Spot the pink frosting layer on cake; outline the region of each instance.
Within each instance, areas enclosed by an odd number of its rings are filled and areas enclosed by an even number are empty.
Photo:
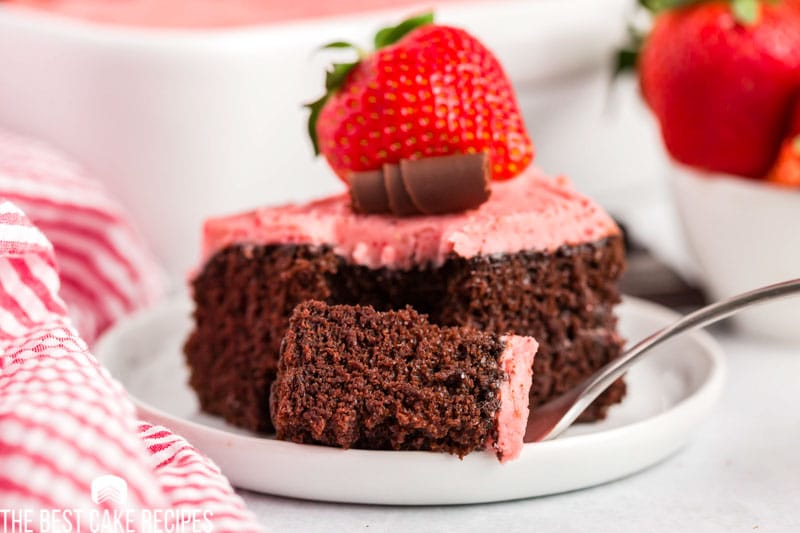
[[[613,220],[594,201],[576,192],[567,178],[548,178],[536,169],[530,169],[513,180],[493,183],[491,198],[478,208],[463,213],[439,216],[398,217],[381,215],[360,215],[353,212],[347,195],[338,195],[306,204],[264,208],[242,214],[208,220],[204,226],[203,261],[230,244],[302,244],[331,246],[336,254],[353,263],[375,268],[408,269],[421,264],[441,265],[451,253],[468,259],[476,256],[518,252],[523,250],[551,251],[565,244],[578,244],[597,240],[619,232]]]
[[[538,344],[532,337],[514,336],[506,336],[501,339],[506,343],[506,347],[501,356],[501,365],[508,378],[501,385],[499,396],[501,403],[498,413],[497,426],[497,440],[488,444],[488,448],[496,452],[501,463],[517,458],[521,452],[529,414],[529,394],[532,383],[532,372],[534,356],[538,348]]]

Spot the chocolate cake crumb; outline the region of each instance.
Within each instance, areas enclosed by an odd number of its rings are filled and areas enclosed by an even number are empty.
[[[347,448],[445,451],[462,457],[469,452],[486,448],[488,443],[496,441],[500,383],[506,376],[499,363],[505,345],[497,336],[464,327],[441,327],[430,324],[426,317],[409,308],[381,313],[368,306],[329,306],[317,300],[296,306],[283,342],[276,381],[272,384],[272,419],[279,439]]]
[[[408,306],[428,315],[434,324],[446,326],[470,326],[488,333],[534,336],[540,345],[534,361],[534,381],[530,396],[531,410],[566,390],[621,353],[623,341],[617,334],[613,307],[619,300],[616,282],[625,267],[621,236],[612,236],[599,241],[560,248],[551,252],[525,252],[467,258],[451,255],[441,267],[422,266],[408,271],[369,268],[348,263],[326,246],[292,245],[233,245],[221,250],[209,259],[193,283],[195,328],[184,348],[191,372],[190,385],[196,390],[203,411],[222,416],[230,423],[263,433],[273,429],[269,411],[269,391],[276,374],[281,341],[296,305],[313,299],[332,304],[367,304],[380,311],[403,309]],[[622,400],[626,388],[622,379],[613,385],[582,414],[580,421],[603,419],[609,406]]]

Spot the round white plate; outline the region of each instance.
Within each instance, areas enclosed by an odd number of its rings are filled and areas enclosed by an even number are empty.
[[[490,453],[473,453],[462,459],[441,453],[346,450],[278,441],[231,427],[218,418],[200,413],[192,390],[188,386],[181,346],[191,328],[190,303],[184,297],[122,321],[97,342],[94,353],[131,394],[142,418],[164,425],[179,433],[213,459],[237,487],[284,496],[330,501],[404,505],[461,504],[498,501],[544,495],[578,489],[620,478],[656,463],[679,449],[707,416],[720,395],[723,386],[724,364],[720,346],[706,333],[698,332],[674,339],[635,366],[628,374],[628,395],[622,404],[611,408],[607,421],[577,425],[554,441],[526,444],[519,459],[501,465]],[[678,315],[656,305],[629,298],[618,308],[622,335],[635,341],[676,319]]]

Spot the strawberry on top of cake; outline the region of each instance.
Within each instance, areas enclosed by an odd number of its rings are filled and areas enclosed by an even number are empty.
[[[526,168],[533,160],[534,150],[523,121],[511,83],[497,58],[477,39],[462,29],[433,24],[433,14],[424,14],[378,32],[374,38],[375,51],[367,55],[357,46],[342,41],[328,45],[340,49],[347,46],[359,54],[358,61],[333,64],[326,75],[326,93],[310,105],[309,132],[316,151],[324,155],[334,172],[345,181],[352,172],[377,169],[386,164],[396,164],[402,159],[413,159],[458,153],[469,154],[483,152],[488,155],[491,177],[495,180],[510,179]]]

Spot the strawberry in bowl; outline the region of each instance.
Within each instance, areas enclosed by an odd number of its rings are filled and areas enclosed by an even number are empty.
[[[643,97],[659,121],[665,145],[671,156],[682,164],[711,171],[758,179],[765,176],[775,161],[781,141],[786,134],[795,99],[800,91],[800,3],[793,0],[761,1],[754,0],[696,1],[685,7],[673,7],[687,4],[686,0],[651,1],[647,4],[658,4],[653,28],[645,41],[639,61],[639,72]]]
[[[672,184],[687,240],[696,259],[706,288],[717,299],[757,286],[800,276],[800,191],[800,10],[798,0],[641,0],[654,13],[653,28],[643,42],[637,65],[643,98],[658,121],[666,149],[673,161]],[[797,303],[787,300],[747,313],[736,319],[739,328],[752,333],[795,340],[800,339],[800,330],[796,325]]]
[[[773,166],[767,176],[767,180],[772,183],[789,187],[800,187],[800,102],[795,108],[793,117],[788,134],[782,144],[777,158]]]

